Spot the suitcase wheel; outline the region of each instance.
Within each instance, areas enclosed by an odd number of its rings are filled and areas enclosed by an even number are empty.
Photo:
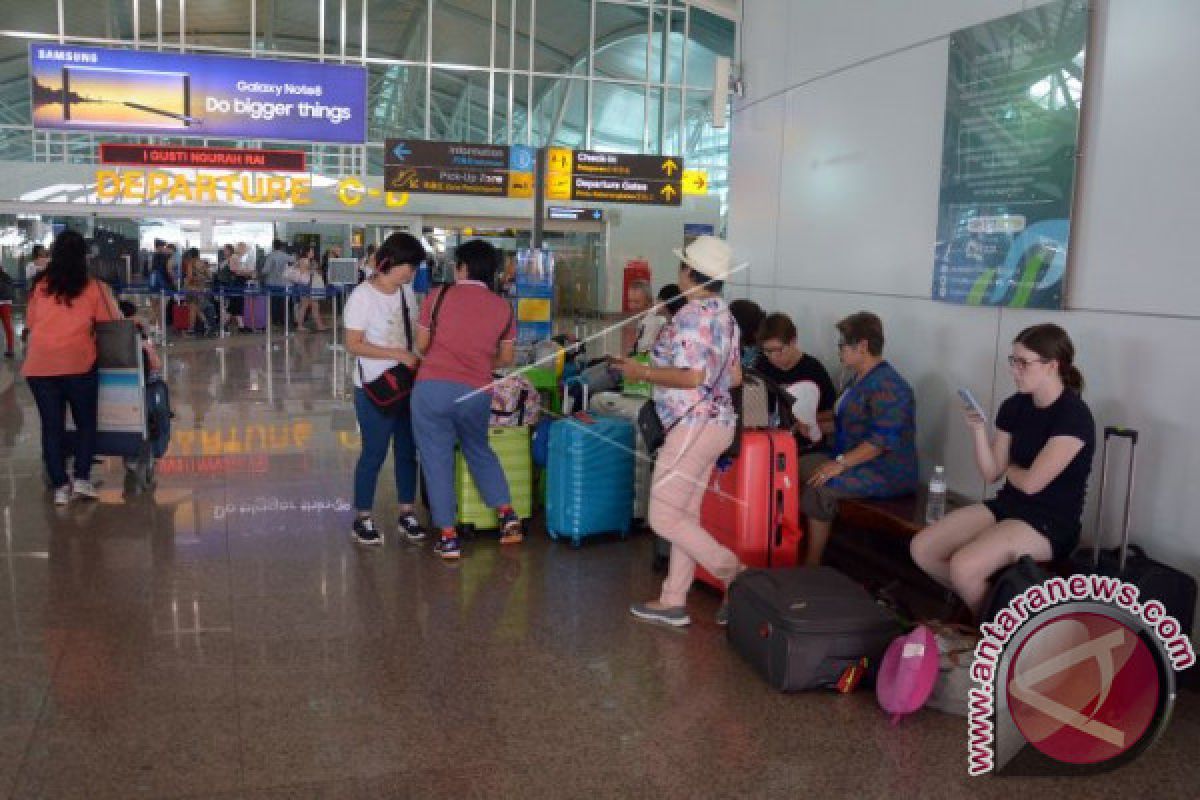
[[[578,536],[574,536],[571,540],[571,546],[576,549],[578,549],[581,547],[582,539]]]
[[[553,541],[557,541],[559,537],[557,533],[553,531],[547,531],[549,538]]]

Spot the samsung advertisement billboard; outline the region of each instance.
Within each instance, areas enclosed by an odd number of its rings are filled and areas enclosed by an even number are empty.
[[[42,129],[218,138],[266,139],[355,144],[365,142],[366,75],[363,67],[317,63],[69,46],[46,43],[30,43],[31,102],[34,127]]]

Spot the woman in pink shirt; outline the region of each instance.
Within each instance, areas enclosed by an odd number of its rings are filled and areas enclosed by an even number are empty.
[[[41,419],[43,461],[54,490],[55,505],[66,505],[72,496],[94,500],[97,495],[90,481],[97,426],[98,384],[95,323],[118,318],[115,301],[104,284],[88,277],[86,265],[87,244],[79,233],[68,230],[60,234],[53,242],[49,264],[31,287],[26,322],[30,337],[22,372],[34,396]],[[67,478],[64,447],[66,410],[69,406],[76,428],[73,485]]]
[[[522,523],[512,507],[509,487],[498,459],[487,440],[491,401],[492,369],[513,363],[516,333],[512,305],[492,290],[501,257],[493,246],[477,238],[456,248],[455,283],[433,291],[421,306],[416,341],[423,355],[411,401],[413,427],[429,497],[432,520],[440,533],[433,550],[445,560],[457,559],[462,554],[456,532],[455,449],[458,445],[485,502],[496,510],[502,529],[501,544],[518,544],[523,538]]]

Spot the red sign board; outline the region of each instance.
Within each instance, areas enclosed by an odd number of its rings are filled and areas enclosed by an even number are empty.
[[[109,165],[166,167],[248,171],[307,172],[305,151],[296,150],[274,150],[129,144],[121,143],[101,143],[100,148],[100,162]]]

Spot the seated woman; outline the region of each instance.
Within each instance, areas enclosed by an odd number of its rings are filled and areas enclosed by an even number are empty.
[[[840,362],[853,372],[852,380],[835,405],[834,419],[823,432],[833,435],[832,453],[811,453],[800,458],[801,479],[807,482],[801,499],[808,521],[809,544],[806,563],[811,567],[820,564],[841,497],[893,497],[913,492],[917,485],[917,463],[915,447],[915,403],[913,391],[903,377],[882,357],[884,341],[882,322],[877,315],[864,311],[850,315],[835,325],[840,334],[838,349]]]
[[[991,576],[1026,554],[1042,562],[1068,556],[1079,542],[1084,499],[1095,445],[1095,425],[1091,412],[1082,399],[1083,377],[1074,364],[1074,347],[1066,332],[1057,325],[1043,324],[1026,328],[1015,339],[1008,361],[1017,391],[999,407],[995,435],[989,436],[987,421],[975,411],[966,411],[966,419],[973,432],[976,463],[983,478],[990,483],[1005,477],[1005,483],[994,499],[954,511],[913,538],[910,548],[914,562],[937,581],[956,592],[976,615],[980,614]]]
[[[753,365],[753,370],[782,391],[798,395],[805,391],[816,398],[815,417],[818,425],[824,420],[827,427],[831,426],[836,392],[829,374],[819,360],[799,349],[797,328],[789,316],[783,313],[773,313],[766,316],[759,328],[757,335],[759,354]],[[819,428],[811,430],[809,424],[797,422],[794,428],[802,452],[814,449],[822,441],[823,433]],[[772,390],[768,395],[768,410],[773,414],[778,414],[783,421],[790,421],[794,415],[785,408],[779,408],[779,394]]]

